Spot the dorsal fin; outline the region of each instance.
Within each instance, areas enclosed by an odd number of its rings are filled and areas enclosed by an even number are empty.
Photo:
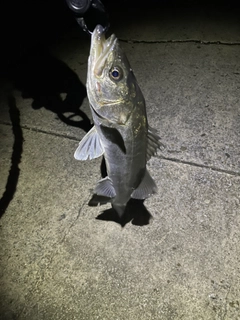
[[[147,133],[148,138],[147,147],[147,161],[153,156],[156,154],[157,150],[158,149],[162,146],[164,146],[160,141],[159,142],[160,138],[157,133],[157,130],[153,128],[149,127],[148,130],[148,135]]]

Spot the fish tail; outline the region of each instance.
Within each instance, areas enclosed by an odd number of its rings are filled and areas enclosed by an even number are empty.
[[[112,206],[114,210],[118,213],[119,217],[122,217],[125,211],[126,207],[126,205],[121,205],[113,203],[112,202]]]

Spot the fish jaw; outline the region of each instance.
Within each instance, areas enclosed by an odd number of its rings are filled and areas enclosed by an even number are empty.
[[[93,32],[91,40],[91,45],[89,58],[88,65],[88,69],[92,75],[92,73],[97,77],[101,77],[104,64],[104,60],[105,61],[108,54],[113,50],[117,40],[116,36],[113,34],[107,39],[106,39],[104,31],[104,29],[101,25],[97,25]]]

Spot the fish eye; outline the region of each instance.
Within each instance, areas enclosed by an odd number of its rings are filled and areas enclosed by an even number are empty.
[[[123,74],[122,69],[118,67],[114,67],[110,70],[109,75],[110,73],[110,78],[113,80],[117,81],[121,79]]]

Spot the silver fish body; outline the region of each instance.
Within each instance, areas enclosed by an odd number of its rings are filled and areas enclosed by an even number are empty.
[[[94,193],[109,198],[114,209],[118,212],[119,216],[123,214],[128,201],[132,198],[141,199],[145,199],[156,192],[157,188],[155,183],[149,174],[146,168],[146,164],[149,159],[156,151],[160,144],[159,139],[154,129],[149,128],[147,120],[145,101],[129,63],[124,53],[121,48],[117,39],[114,34],[106,40],[102,26],[98,25],[95,29],[92,35],[90,54],[88,62],[87,91],[93,118],[94,126],[81,141],[74,155],[76,159],[81,160],[94,159],[104,154],[108,176],[99,181],[95,189]]]

